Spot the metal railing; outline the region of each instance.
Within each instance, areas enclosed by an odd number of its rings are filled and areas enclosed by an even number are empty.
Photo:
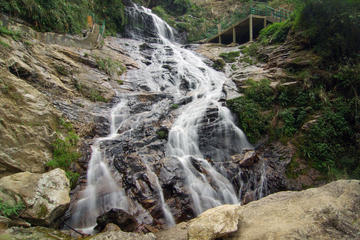
[[[205,38],[208,39],[218,34],[218,26],[220,23],[221,29],[225,30],[230,27],[244,19],[248,17],[250,14],[255,15],[264,16],[268,16],[273,18],[278,21],[283,21],[290,17],[291,13],[291,11],[281,8],[274,9],[267,5],[263,3],[255,3],[251,6],[248,6],[244,8],[240,11],[235,14],[232,15],[228,18],[223,19],[222,21],[215,25],[209,28],[205,34]]]
[[[249,15],[250,14],[264,16],[269,16],[281,21],[285,20],[290,17],[291,12],[288,10],[281,8],[275,9],[268,6],[263,7],[263,8],[254,6],[256,7],[250,7]]]

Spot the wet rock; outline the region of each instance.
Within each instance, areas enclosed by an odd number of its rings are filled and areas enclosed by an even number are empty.
[[[233,160],[239,162],[240,167],[250,167],[254,165],[254,163],[255,163],[259,160],[257,154],[254,150],[247,150],[249,151],[245,151],[245,153],[233,156],[232,155]]]
[[[241,152],[244,146],[244,139],[239,138],[235,131],[234,126],[230,123],[225,123],[224,125],[221,119],[224,118],[223,113],[219,113],[219,109],[221,106],[216,105],[212,105],[207,108],[203,118],[202,118],[198,128],[199,144],[199,148],[202,153],[206,159],[211,159],[215,162],[221,162],[233,155]]]
[[[131,232],[135,231],[138,225],[138,224],[135,218],[125,211],[121,209],[111,209],[111,210],[101,215],[97,218],[97,225],[95,229],[98,231],[102,231],[109,223],[112,223],[116,225],[123,231],[127,232]]]
[[[20,216],[32,223],[49,226],[55,220],[65,212],[70,202],[69,191],[70,193],[70,185],[68,180],[64,171],[60,169],[55,169],[51,171],[43,174],[37,174],[26,172],[14,174],[0,179],[0,187],[11,191],[19,195],[24,201],[26,208]]]
[[[254,191],[249,191],[248,193],[247,191],[242,202],[244,205],[256,200],[256,195]]]
[[[103,137],[107,136],[110,132],[110,123],[108,119],[108,118],[101,116],[96,116],[94,119],[95,125],[93,129],[93,136],[102,137]]]
[[[102,232],[115,231],[121,231],[120,227],[117,225],[112,223],[108,223],[105,227]]]

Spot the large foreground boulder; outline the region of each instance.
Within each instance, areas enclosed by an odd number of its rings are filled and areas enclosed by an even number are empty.
[[[190,240],[201,239],[214,239],[220,236],[224,236],[228,233],[224,239],[249,239],[247,240],[256,239],[360,239],[360,181],[352,180],[341,180],[326,185],[322,187],[310,189],[299,192],[280,192],[243,206],[232,205],[234,206],[225,205],[214,209],[208,210],[214,212],[214,216],[228,215],[228,221],[232,222],[236,214],[238,217],[238,223],[237,230],[231,232],[225,228],[219,230],[220,217],[208,218],[208,211],[203,213],[197,218],[191,221],[188,232]],[[204,219],[208,220],[206,226],[202,225],[208,231],[196,231],[200,223],[205,224]]]
[[[0,179],[0,187],[13,192],[21,197],[26,205],[26,209],[21,213],[20,217],[26,219],[30,222],[39,225],[49,225],[57,218],[65,212],[70,202],[69,191],[70,193],[70,185],[65,173],[62,169],[55,169],[51,171],[43,174],[40,174],[25,172],[19,173],[5,177]]]
[[[262,239],[352,239],[360,239],[360,181],[356,180],[341,180],[327,184],[318,188],[314,188],[298,192],[281,192],[270,195],[262,199],[255,201],[243,206],[237,205],[225,205],[206,211],[188,223],[187,239],[194,240],[207,240],[220,238],[224,240],[236,240],[245,239],[249,240]],[[180,239],[184,239],[184,231],[179,232],[176,227],[172,229],[180,234],[172,234],[175,240]]]

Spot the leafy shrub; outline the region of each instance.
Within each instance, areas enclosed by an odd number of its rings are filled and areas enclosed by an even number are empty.
[[[161,129],[156,132],[156,133],[159,139],[167,139],[168,137],[168,131],[163,129]]]
[[[162,8],[167,10],[170,14],[171,15],[177,15],[177,16],[185,14],[191,7],[192,5],[190,1],[191,0],[161,0],[157,2],[157,5],[162,7]]]
[[[127,22],[127,20],[125,16],[124,7],[122,0],[96,0],[92,1],[89,1],[90,9],[90,11],[94,12],[98,20],[105,20],[106,22],[106,28],[107,32],[111,35],[115,35],[117,33],[122,32],[124,26]]]
[[[107,73],[108,75],[112,76],[115,74],[119,75],[123,74],[126,70],[126,67],[120,62],[114,60],[110,58],[102,58],[97,56],[93,56],[95,57],[98,69],[103,71]]]
[[[214,60],[214,61],[212,66],[215,70],[222,71],[224,70],[225,62],[223,59],[218,59]]]
[[[86,26],[86,17],[88,8],[87,5],[87,1],[83,0],[68,1],[62,0],[51,0],[47,1],[39,0],[13,0],[9,1],[0,1],[0,11],[23,19],[31,24],[41,31],[47,31],[64,32],[77,33]]]
[[[303,124],[307,116],[307,112],[305,108],[288,108],[279,113],[279,118],[283,121],[283,125],[280,129],[281,133],[281,137],[282,136],[290,137],[294,135]]]
[[[86,28],[86,22],[87,16],[95,14],[95,18],[100,24],[102,20],[106,20],[106,29],[111,34],[122,31],[122,28],[126,22],[122,0],[108,0],[104,1],[98,0],[91,1],[81,0],[65,1],[67,0],[12,0],[10,1],[0,1],[0,11],[23,19],[33,25],[38,31],[51,31],[63,33],[80,33],[82,29]]]
[[[239,57],[240,55],[240,51],[233,51],[235,52],[221,53],[219,56],[224,59],[225,62],[227,63],[231,63],[236,61],[236,57]]]
[[[315,125],[304,135],[304,142],[301,149],[305,157],[311,161],[317,169],[325,173],[329,173],[334,169],[345,169],[350,173],[355,170],[359,163],[358,155],[359,153],[355,146],[356,146],[356,139],[355,141],[351,123],[351,106],[343,97],[335,100],[331,108],[327,108],[321,117],[317,121]]]
[[[11,37],[15,40],[19,39],[22,35],[21,32],[17,31],[14,31],[9,29],[4,26],[0,26],[0,35],[6,36],[6,35]]]
[[[179,107],[179,105],[177,104],[173,104],[169,107],[172,109],[178,109]]]
[[[353,64],[349,63],[351,64],[341,65],[338,70],[338,71],[334,76],[338,90],[342,90],[345,94],[347,96],[351,97],[358,96],[359,91],[360,87],[360,64]]]
[[[21,210],[25,208],[24,204],[21,202],[17,203],[13,205],[3,201],[4,200],[0,199],[0,214],[1,216],[10,217],[17,216],[19,215]]]
[[[58,136],[52,145],[53,149],[52,154],[53,152],[53,159],[46,163],[48,167],[55,168],[60,168],[65,170],[67,178],[69,178],[71,187],[74,188],[80,174],[70,171],[71,164],[79,159],[81,155],[77,150],[77,145],[79,140],[79,136],[75,133],[72,126],[70,122],[68,122],[61,118],[59,121],[60,125],[68,132],[64,138]]]
[[[155,14],[166,21],[165,19],[169,18],[168,17],[168,14],[167,13],[162,6],[158,5],[160,6],[157,6],[153,8],[152,7],[152,12],[155,13]]]
[[[108,102],[108,99],[107,99],[101,95],[100,91],[99,91],[96,89],[90,89],[89,95],[87,96],[91,101],[96,102]]]
[[[254,42],[247,46],[242,46],[241,48],[241,52],[245,55],[253,57],[257,57],[259,55],[257,54],[259,46]]]
[[[359,53],[360,49],[360,15],[358,14],[360,10],[360,2],[357,0],[329,0],[325,1],[315,0],[308,0],[296,19],[295,24],[295,28],[308,43],[309,46],[313,47],[315,51],[326,59],[331,60],[337,60],[347,56],[350,57]]]
[[[255,81],[250,79],[246,81],[246,83],[249,87],[244,90],[244,93],[246,97],[252,100],[261,106],[261,108],[265,109],[269,107],[273,104],[274,97],[274,91],[270,86],[270,80],[266,79],[262,79],[261,81]]]
[[[251,143],[256,143],[260,138],[266,134],[269,127],[269,120],[270,120],[269,116],[262,113],[261,110],[262,109],[260,105],[256,103],[252,100],[245,97],[241,97],[233,99],[227,101],[227,105],[233,113],[235,113],[237,117],[238,126],[242,129]]]
[[[282,22],[276,23],[269,25],[265,28],[260,31],[259,39],[261,43],[266,45],[268,44],[272,44],[284,42],[286,40],[288,33],[291,28],[293,23],[289,20],[287,20]]]

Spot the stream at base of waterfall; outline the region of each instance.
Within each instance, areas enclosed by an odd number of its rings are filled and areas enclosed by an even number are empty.
[[[245,149],[253,149],[243,133],[235,124],[230,112],[224,105],[224,94],[223,85],[226,79],[225,74],[216,71],[207,65],[205,59],[175,41],[174,30],[148,9],[134,5],[127,8],[126,12],[131,21],[125,32],[126,38],[117,38],[117,45],[139,63],[139,69],[129,70],[124,79],[124,91],[117,92],[116,103],[109,114],[110,134],[105,137],[97,138],[91,147],[91,158],[88,165],[86,186],[77,195],[77,199],[71,206],[71,218],[68,222],[69,225],[85,233],[92,233],[95,226],[97,217],[112,209],[122,209],[135,217],[139,223],[171,225],[195,216],[208,209],[223,204],[239,204],[243,193],[242,188],[246,183],[233,179],[241,179],[241,170],[226,162],[232,155],[241,153]],[[258,179],[254,181],[258,183],[257,198],[262,197],[266,191],[264,185],[266,181],[265,173]],[[237,174],[229,177],[228,168],[232,168]]]

